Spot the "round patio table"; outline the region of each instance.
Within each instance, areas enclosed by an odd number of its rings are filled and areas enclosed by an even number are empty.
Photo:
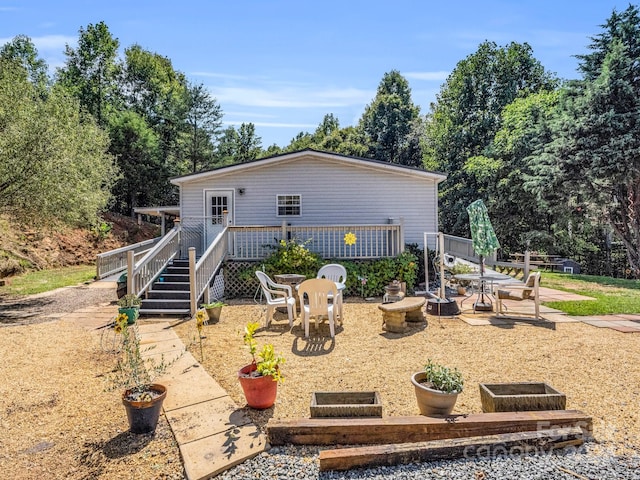
[[[274,277],[276,282],[280,284],[289,285],[292,289],[292,294],[296,299],[296,307],[299,312],[300,309],[300,305],[298,297],[296,293],[296,287],[307,278],[303,275],[297,274],[275,274]]]
[[[492,286],[494,282],[507,279],[508,276],[501,274],[489,274],[481,275],[478,273],[470,273],[468,274],[460,274],[454,275],[454,279],[462,281],[468,281],[473,285],[477,285],[476,292],[472,291],[468,297],[461,301],[461,306],[469,298],[471,298],[475,293],[477,296],[476,300],[473,305],[473,314],[477,311],[493,311],[493,304],[492,299],[494,299]]]

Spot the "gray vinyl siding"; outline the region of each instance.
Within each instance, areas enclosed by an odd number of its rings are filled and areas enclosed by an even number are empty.
[[[232,219],[235,225],[281,225],[284,219],[292,225],[324,225],[383,224],[394,218],[397,224],[403,216],[405,227],[405,242],[423,244],[423,232],[437,232],[437,184],[435,179],[413,174],[409,169],[406,174],[374,167],[355,165],[350,163],[305,155],[300,157],[267,165],[247,164],[246,168],[232,172],[214,171],[210,176],[182,183],[181,194],[182,217],[204,216],[204,189],[234,189],[234,210]],[[301,195],[302,216],[277,217],[276,198],[278,194]],[[244,195],[237,194],[240,188],[244,189]]]

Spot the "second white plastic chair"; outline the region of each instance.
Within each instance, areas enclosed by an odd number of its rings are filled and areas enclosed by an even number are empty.
[[[265,326],[268,327],[272,319],[273,313],[276,307],[287,307],[288,316],[290,328],[293,326],[294,316],[294,310],[296,302],[295,298],[292,294],[292,290],[290,286],[273,282],[263,271],[256,271],[255,273],[260,282],[267,304],[267,308]]]

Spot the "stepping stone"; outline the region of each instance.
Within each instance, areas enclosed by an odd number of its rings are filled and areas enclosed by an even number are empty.
[[[203,480],[211,477],[263,452],[267,447],[266,437],[252,424],[232,428],[224,432],[206,437],[180,446],[180,451],[184,460],[185,469],[188,480]]]
[[[157,383],[161,383],[166,386],[169,392],[163,404],[165,412],[217,398],[227,396],[227,392],[207,373],[202,366],[193,367],[194,364],[199,365],[193,356],[187,352],[184,356],[179,359],[171,368],[169,372],[157,379]]]
[[[636,327],[615,326],[612,326],[611,329],[622,333],[640,333],[640,328]]]
[[[184,444],[226,431],[231,428],[246,425],[252,422],[244,409],[240,409],[228,395],[216,399],[166,412],[166,416],[169,421],[172,430],[179,445]]]

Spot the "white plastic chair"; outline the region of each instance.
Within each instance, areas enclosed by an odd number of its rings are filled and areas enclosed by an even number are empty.
[[[338,290],[334,281],[323,278],[321,279],[312,279],[306,280],[298,286],[298,294],[300,299],[301,309],[301,314],[303,318],[305,338],[309,337],[309,329],[310,317],[314,316],[316,329],[318,329],[319,317],[324,316],[328,317],[331,338],[335,338],[334,311],[334,304],[328,302],[332,298],[337,298],[338,294]]]
[[[273,312],[276,307],[286,307],[289,321],[289,326],[292,327],[294,318],[295,298],[292,294],[292,288],[288,285],[278,284],[274,282],[263,271],[256,271],[255,273],[259,281],[267,303],[267,308],[265,324],[267,328],[272,320]]]
[[[347,275],[346,268],[340,264],[328,264],[321,267],[318,272],[316,278],[325,278],[341,284],[346,285]],[[342,310],[343,300],[342,289],[338,289],[338,294],[336,298],[337,311],[336,313],[340,318],[342,323]]]
[[[534,301],[534,311],[533,315],[536,320],[540,320],[540,305],[539,294],[540,272],[531,272],[527,278],[526,282],[515,284],[500,284],[496,285],[494,292],[496,300],[496,316],[504,318],[510,318],[517,319],[525,315],[532,315],[526,312],[514,312],[507,314],[502,300],[512,300],[521,301],[529,299]]]

